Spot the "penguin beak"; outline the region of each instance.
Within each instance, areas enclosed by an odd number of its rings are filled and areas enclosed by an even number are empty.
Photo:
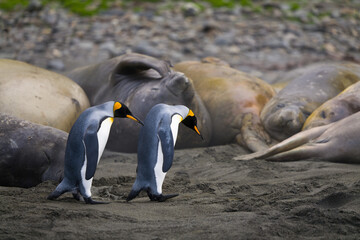
[[[198,134],[201,138],[203,141],[203,137],[199,131],[197,127],[198,126],[194,126],[194,129]]]
[[[143,122],[137,118],[133,116],[129,115],[126,115],[126,117],[135,121],[144,126]]]
[[[198,129],[196,123],[197,125],[197,120],[195,116],[191,110],[190,111],[190,112],[188,116],[183,120],[182,121],[183,124],[191,129],[193,129],[202,139],[203,140],[204,140],[199,130]]]

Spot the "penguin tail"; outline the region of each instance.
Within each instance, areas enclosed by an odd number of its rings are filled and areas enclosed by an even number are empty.
[[[128,196],[126,200],[128,202],[135,198],[136,197],[137,197],[141,190],[142,189],[138,190],[132,189]]]

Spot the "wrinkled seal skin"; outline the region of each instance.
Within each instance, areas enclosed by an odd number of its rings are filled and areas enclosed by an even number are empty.
[[[352,85],[347,88],[337,96],[327,101],[319,107],[309,116],[305,122],[302,130],[304,130],[319,126],[322,126],[340,120],[353,114],[360,111],[360,82],[359,82]]]
[[[204,138],[204,141],[198,141],[198,138],[189,132],[190,130],[185,128],[179,129],[179,134],[176,148],[183,148],[207,146],[211,135],[211,124],[209,115],[200,98],[195,91],[192,82],[182,74],[171,69],[169,63],[145,55],[137,54],[126,54],[121,56],[107,60],[101,63],[76,69],[68,73],[67,76],[76,81],[86,92],[90,100],[91,105],[97,105],[110,100],[123,102],[128,106],[132,113],[141,119],[145,119],[148,112],[153,106],[159,103],[165,103],[171,105],[184,105],[193,110],[197,117],[198,121],[198,127]],[[108,149],[121,152],[136,152],[137,149],[138,137],[140,129],[138,125],[122,119],[116,119],[107,144]]]
[[[247,155],[238,156],[234,160],[241,160],[264,159],[272,161],[290,161],[305,160],[324,161],[346,163],[353,163],[360,164],[360,111],[343,119],[323,126],[316,127],[300,132],[285,140],[273,146],[267,150]]]
[[[252,151],[257,151],[266,149],[271,142],[270,138],[263,128],[260,121],[259,115],[263,107],[275,94],[274,89],[268,84],[262,80],[232,68],[221,60],[212,57],[203,59],[202,62],[192,61],[181,62],[173,66],[175,70],[182,72],[194,82],[195,88],[202,99],[211,116],[213,134],[210,145],[218,145],[236,142]]]
[[[359,65],[355,64],[324,64],[294,79],[290,82],[273,98],[266,104],[261,113],[261,120],[267,132],[274,138],[281,141],[293,135],[301,130],[306,119],[315,109],[328,100],[334,97],[346,88],[360,80],[360,72]]]
[[[24,187],[26,188],[35,186],[43,181],[50,180],[58,182],[63,178],[64,161],[65,147],[68,134],[61,130],[55,128],[29,122],[0,112],[0,185],[5,186]]]
[[[57,128],[68,132],[77,118],[84,110],[90,106],[87,96],[80,86],[67,77],[23,62],[6,59],[0,59],[0,112],[6,113],[22,119],[41,124]]]

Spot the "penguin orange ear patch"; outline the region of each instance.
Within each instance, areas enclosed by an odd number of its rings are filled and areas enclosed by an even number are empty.
[[[189,110],[188,116],[192,116],[190,117],[194,116],[194,112],[193,114],[192,110]]]
[[[117,102],[114,103],[113,111],[120,109],[122,107],[121,103]]]

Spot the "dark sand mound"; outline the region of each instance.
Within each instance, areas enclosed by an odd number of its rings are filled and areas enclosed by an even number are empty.
[[[135,179],[136,155],[106,152],[96,173],[93,190],[94,199],[112,202],[105,205],[87,205],[71,198],[71,194],[65,194],[56,201],[47,201],[46,196],[56,187],[54,183],[46,182],[34,188],[27,189],[0,187],[0,239],[182,239],[320,239],[357,239],[360,235],[360,165],[302,161],[298,162],[276,163],[261,160],[247,161],[232,161],[233,156],[246,152],[236,145],[223,146],[176,151],[173,166],[166,177],[163,189],[164,194],[179,193],[179,196],[163,203],[149,201],[145,193],[128,204],[125,200]]]

